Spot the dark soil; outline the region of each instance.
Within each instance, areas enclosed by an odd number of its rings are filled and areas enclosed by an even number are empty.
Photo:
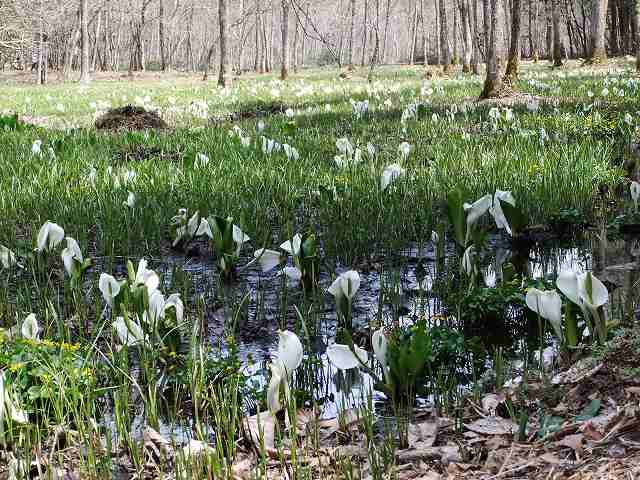
[[[110,130],[114,131],[123,130],[136,130],[159,129],[164,129],[168,127],[166,123],[156,112],[148,111],[141,107],[129,105],[112,109],[96,120],[95,127],[99,130]]]

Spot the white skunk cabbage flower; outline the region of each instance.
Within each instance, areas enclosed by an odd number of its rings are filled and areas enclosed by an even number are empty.
[[[37,155],[41,156],[42,154],[41,148],[43,143],[42,140],[38,139],[33,142],[31,150],[33,155]]]
[[[40,229],[38,234],[36,251],[40,252],[53,250],[61,243],[65,235],[64,230],[57,224],[47,221]]]
[[[18,408],[9,390],[5,385],[5,372],[0,371],[0,441],[4,441],[4,434],[5,430],[4,425],[4,418],[7,416],[12,421],[20,424],[24,424],[28,423],[28,418],[26,412]]]
[[[279,252],[272,250],[262,248],[254,251],[254,257],[259,264],[263,272],[267,272],[279,265],[281,260],[281,256]]]
[[[210,224],[206,218],[202,218],[199,225],[195,235],[198,236],[206,235],[209,239],[213,239],[213,235]]]
[[[299,153],[297,149],[287,144],[283,144],[282,146],[286,155],[289,161],[290,160],[297,161],[299,158]]]
[[[512,235],[512,231],[504,214],[501,204],[501,202],[505,202],[515,207],[515,199],[510,191],[506,191],[496,190],[493,200],[493,206],[489,210],[495,221],[498,229],[505,229],[509,235]]]
[[[582,308],[586,307],[592,310],[594,310],[607,303],[609,299],[609,294],[607,289],[603,283],[589,272],[580,274],[572,271],[562,271],[559,275],[556,281],[557,288],[574,303]]]
[[[129,191],[128,194],[127,199],[123,204],[132,210],[135,206],[136,201],[136,197],[133,192]]]
[[[26,317],[21,326],[21,333],[23,338],[35,341],[38,340],[40,328],[36,318],[35,314],[31,313]]]
[[[184,316],[184,306],[179,294],[172,294],[166,300],[162,293],[158,290],[156,290],[149,296],[149,307],[146,319],[154,323],[165,318],[167,311],[172,308],[174,309],[176,321],[180,324],[183,320]]]
[[[65,269],[69,275],[69,276],[73,276],[78,270],[78,266],[83,264],[84,260],[83,255],[78,244],[76,240],[70,237],[66,237],[67,246],[62,250],[61,255]]]
[[[375,356],[378,361],[382,366],[385,376],[388,375],[389,369],[387,362],[388,341],[384,333],[384,329],[381,328],[372,334],[372,346]]]
[[[406,171],[399,164],[395,163],[386,167],[383,171],[381,178],[381,190],[385,190],[392,182],[400,178],[405,175]]]
[[[302,238],[299,233],[295,234],[292,240],[288,240],[284,242],[280,245],[280,248],[288,253],[293,256],[299,256],[302,243]]]
[[[355,345],[353,352],[348,345],[338,344],[333,344],[327,348],[327,355],[332,364],[340,370],[346,370],[356,368],[368,362],[368,352]]]
[[[113,324],[113,326],[118,336],[120,341],[123,345],[132,346],[145,342],[147,338],[139,324],[133,321],[128,322],[122,317],[117,317]]]
[[[303,358],[303,347],[297,335],[289,331],[278,331],[279,338],[277,358],[270,365],[271,374],[272,373],[267,392],[267,404],[272,414],[275,414],[283,408],[280,399],[280,389],[283,388],[287,399],[289,395],[289,384],[294,371],[300,366]]]
[[[140,259],[136,273],[135,278],[135,286],[145,286],[147,289],[150,297],[154,291],[158,289],[160,281],[158,275],[152,270],[147,268],[148,262],[144,259]]]
[[[194,163],[194,167],[197,168],[202,168],[206,167],[209,163],[210,159],[207,155],[202,153],[199,153],[196,155],[196,159]]]
[[[349,301],[353,298],[359,289],[361,281],[358,272],[351,270],[340,274],[329,288],[328,291],[331,294],[337,299],[341,297],[346,297]]]
[[[232,236],[233,240],[236,245],[236,252],[234,253],[238,256],[243,246],[246,242],[250,241],[250,237],[245,234],[238,226],[234,224],[232,228]]]
[[[99,280],[99,288],[103,295],[104,299],[111,308],[113,308],[115,299],[120,292],[121,287],[119,282],[112,276],[105,273],[101,273]]]
[[[462,268],[465,273],[469,276],[471,276],[474,270],[474,262],[476,251],[474,245],[470,245],[465,251],[463,255],[462,262]]]
[[[8,269],[16,265],[17,265],[17,260],[15,254],[8,248],[0,244],[0,267],[3,269]]]
[[[288,278],[294,282],[299,282],[302,278],[302,272],[296,267],[291,267],[287,266],[282,269],[281,274],[283,274]]]
[[[406,159],[409,155],[412,149],[411,145],[407,142],[403,142],[399,145],[398,150],[398,151],[402,156],[402,157]]]
[[[467,215],[466,221],[467,227],[467,237],[470,231],[473,227],[478,221],[492,206],[493,200],[491,195],[487,194],[476,201],[472,204],[466,203],[462,206]]]
[[[353,153],[353,147],[350,141],[345,137],[343,137],[336,140],[336,147],[338,151],[342,154],[347,154],[345,155],[351,156]]]
[[[560,295],[554,290],[548,291],[544,291],[534,288],[529,288],[526,295],[526,301],[527,307],[543,318],[550,322],[558,339],[562,341],[563,337],[562,324],[562,301]]]

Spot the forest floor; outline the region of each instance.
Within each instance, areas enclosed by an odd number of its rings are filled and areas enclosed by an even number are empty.
[[[553,70],[546,62],[523,62],[514,98],[477,102],[484,78],[455,71],[450,76],[426,78],[422,66],[380,66],[369,83],[367,69],[357,69],[348,79],[334,68],[304,70],[282,83],[275,74],[243,74],[229,90],[217,87],[214,76],[176,72],[97,73],[87,86],[51,73],[49,86],[35,86],[33,72],[0,72],[0,328],[0,479],[282,478],[417,479],[565,479],[637,478],[640,474],[640,340],[637,328],[640,299],[638,159],[640,83],[631,57],[592,67],[573,61]],[[590,311],[571,294],[557,294],[561,327],[543,320],[526,300],[530,290],[559,290],[558,273],[594,271],[580,299],[593,300],[595,284],[607,298]],[[300,336],[300,365],[279,375],[274,360],[287,354],[276,342],[282,330]],[[342,370],[326,351],[339,342],[355,342],[367,359]],[[400,366],[380,358],[370,334],[381,327]],[[356,272],[344,295],[333,293],[332,281]],[[396,385],[404,385],[412,408],[395,405]],[[492,205],[473,220],[477,198]],[[569,346],[570,318],[576,319],[577,341]],[[286,410],[269,411],[273,392]],[[495,198],[508,192],[514,200],[507,204]],[[275,260],[264,267],[265,247]]]

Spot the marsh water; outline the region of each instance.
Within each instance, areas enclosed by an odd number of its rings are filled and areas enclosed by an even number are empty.
[[[278,328],[304,330],[309,341],[305,346],[306,354],[317,357],[315,376],[321,381],[312,386],[316,394],[324,399],[322,416],[334,417],[338,409],[359,404],[372,388],[372,381],[367,375],[338,373],[328,362],[324,353],[327,345],[335,338],[337,321],[332,297],[325,292],[334,277],[325,271],[320,274],[320,287],[315,295],[309,295],[276,271],[264,273],[254,266],[246,269],[240,267],[236,281],[226,285],[219,281],[213,256],[204,243],[193,245],[188,254],[173,252],[162,259],[151,258],[148,265],[161,275],[164,293],[180,292],[190,313],[199,316],[215,352],[222,354],[228,349],[226,334],[234,332],[238,355],[245,366],[245,371],[257,385],[264,385],[268,376],[267,364],[276,350]],[[499,280],[502,262],[518,263],[521,273],[529,277],[554,279],[561,270],[592,270],[607,286],[613,297],[606,310],[609,318],[617,319],[630,314],[639,297],[640,253],[637,237],[622,237],[602,243],[595,234],[585,234],[571,240],[550,239],[514,249],[509,238],[492,235],[481,255],[482,273],[485,285],[492,286]],[[392,319],[409,325],[420,317],[433,324],[444,315],[452,316],[432,287],[445,272],[458,270],[451,265],[460,261],[454,244],[446,242],[444,258],[439,267],[435,247],[430,241],[420,245],[416,244],[392,256],[378,257],[365,265],[353,266],[361,275],[361,287],[353,303],[354,338],[367,339],[369,325]],[[97,277],[101,271],[111,272],[117,277],[127,274],[124,258],[108,260],[97,259],[86,281],[87,299],[98,296]],[[497,325],[482,325],[488,342],[497,342],[517,353],[527,339]],[[8,295],[9,302],[25,301],[20,289],[27,273],[20,273],[8,283],[15,291]],[[175,435],[189,437],[189,426],[172,424],[161,427]],[[335,275],[348,268],[337,265]],[[246,265],[252,258],[241,259],[240,265]],[[99,315],[108,314],[104,309]]]

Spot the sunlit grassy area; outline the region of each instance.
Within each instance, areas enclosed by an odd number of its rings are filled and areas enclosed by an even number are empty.
[[[560,409],[566,390],[549,382],[555,372],[582,358],[611,356],[617,336],[627,341],[638,307],[637,245],[629,234],[637,228],[640,185],[633,181],[640,91],[631,59],[619,59],[597,69],[572,63],[560,69],[524,62],[514,97],[477,103],[483,78],[461,74],[425,80],[422,67],[379,67],[367,82],[368,69],[356,70],[348,81],[335,70],[306,70],[281,83],[272,75],[242,75],[228,91],[189,74],[147,75],[133,79],[99,76],[91,84],[56,83],[40,88],[14,76],[0,84],[0,408],[0,477],[59,478],[311,478],[395,478],[408,468],[446,473],[448,463],[472,463],[470,432],[504,428],[495,435],[536,448],[564,425],[615,410],[604,397],[585,395]],[[131,104],[157,113],[169,126],[158,130],[98,130],[93,123],[109,110]]]

